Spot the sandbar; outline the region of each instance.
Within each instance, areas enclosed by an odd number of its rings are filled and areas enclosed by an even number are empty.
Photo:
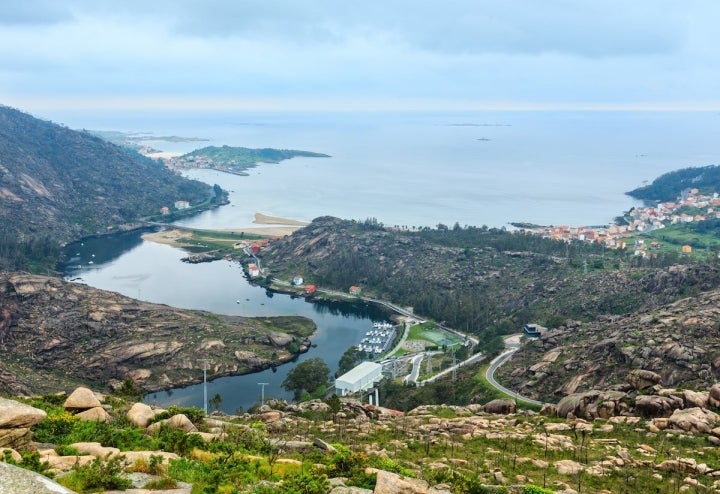
[[[264,224],[268,225],[271,224],[289,226],[306,226],[309,224],[308,222],[285,218],[266,215],[257,211],[254,215],[254,219],[253,223],[258,224]]]
[[[268,237],[280,237],[290,235],[297,230],[307,225],[307,222],[285,218],[271,216],[256,212],[253,223],[266,226],[220,229],[215,230],[221,232],[238,234],[242,233]],[[173,228],[170,224],[167,229],[156,232],[145,233],[141,236],[145,240],[182,248],[192,236],[192,231],[184,229]]]

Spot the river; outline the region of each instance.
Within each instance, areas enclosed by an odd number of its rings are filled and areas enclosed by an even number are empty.
[[[220,409],[228,413],[234,413],[240,408],[246,410],[261,399],[261,383],[268,383],[265,387],[265,398],[282,398],[290,400],[293,396],[281,388],[281,384],[290,369],[298,362],[315,357],[323,358],[333,373],[337,370],[339,358],[347,348],[358,343],[374,322],[386,320],[387,314],[374,305],[342,303],[308,303],[304,298],[268,292],[247,282],[238,263],[225,260],[200,264],[187,264],[179,260],[187,254],[180,250],[169,246],[142,241],[140,231],[120,234],[88,239],[69,245],[66,250],[68,260],[64,267],[65,278],[149,302],[160,303],[182,308],[206,310],[226,315],[257,316],[299,315],[312,319],[317,326],[317,331],[311,338],[314,347],[293,362],[255,374],[220,378],[207,383],[207,392],[209,399],[218,393],[223,400]],[[184,388],[150,394],[146,398],[146,402],[166,407],[173,404],[203,408],[203,384]]]

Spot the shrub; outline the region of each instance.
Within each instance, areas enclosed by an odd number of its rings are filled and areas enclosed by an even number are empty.
[[[145,484],[144,489],[155,490],[159,490],[178,489],[178,483],[176,480],[166,476],[156,479],[150,481]]]
[[[121,476],[123,464],[119,458],[115,458],[105,461],[95,458],[92,462],[84,465],[75,465],[69,474],[59,479],[59,482],[66,487],[80,494],[102,490],[110,489],[117,490],[124,490],[132,487],[132,482],[128,479]]]
[[[199,409],[192,407],[180,407],[173,405],[168,408],[168,410],[157,415],[150,421],[152,423],[169,418],[175,415],[182,414],[186,416],[194,425],[202,425],[205,418],[205,414],[204,410]]]
[[[323,474],[316,472],[307,472],[298,474],[290,474],[284,477],[282,481],[279,485],[262,485],[258,486],[253,489],[253,494],[324,494],[329,491],[331,486],[327,477]]]
[[[522,494],[553,494],[554,491],[532,484],[528,484],[523,487]]]

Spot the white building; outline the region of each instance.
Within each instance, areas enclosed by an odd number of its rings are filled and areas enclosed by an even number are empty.
[[[374,383],[379,382],[382,378],[382,365],[374,362],[367,361],[360,364],[336,379],[335,383],[336,393],[340,396],[344,396],[348,394],[368,389],[373,387]]]

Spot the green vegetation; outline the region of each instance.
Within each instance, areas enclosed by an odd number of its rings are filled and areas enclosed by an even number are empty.
[[[662,229],[658,229],[627,239],[629,243],[637,239],[643,240],[647,243],[654,241],[660,242],[660,248],[656,251],[668,256],[675,255],[679,257],[682,246],[689,245],[693,248],[692,257],[705,260],[709,255],[715,255],[720,249],[720,219],[711,219],[703,221],[670,225]],[[654,252],[651,248],[649,252]]]
[[[187,200],[193,206],[203,203],[209,208],[218,200],[212,188],[206,184],[186,179],[172,172],[161,164],[88,134],[37,119],[8,107],[0,106],[0,178],[4,195],[12,206],[0,208],[0,270],[29,270],[46,274],[55,267],[61,245],[85,236],[113,232],[116,227],[159,212],[161,207],[172,205],[175,200]]]
[[[364,352],[359,351],[356,346],[351,346],[344,352],[339,361],[339,367],[337,372],[337,376],[344,374],[352,369],[360,363],[364,358]]]
[[[320,397],[324,395],[327,387],[328,379],[330,372],[329,368],[322,358],[316,357],[304,361],[296,365],[287,375],[282,384],[283,388],[294,393],[296,399],[300,398],[304,392],[316,397]]]
[[[707,192],[711,193],[720,190],[720,165],[711,165],[703,167],[691,167],[666,173],[657,178],[650,184],[630,191],[628,195],[637,199],[649,201],[673,201],[680,195],[683,190],[690,188],[696,188],[703,192]]]
[[[193,167],[214,168],[235,173],[241,173],[245,170],[255,166],[259,163],[278,163],[283,160],[290,159],[294,157],[330,157],[324,154],[305,151],[276,149],[268,148],[256,149],[241,147],[233,147],[225,145],[221,147],[211,146],[198,149],[184,155],[177,159],[179,166],[184,167]]]
[[[443,483],[456,493],[510,492],[526,494],[546,494],[568,486],[579,492],[590,494],[602,492],[633,493],[637,492],[674,493],[691,477],[701,493],[716,479],[711,474],[720,462],[720,450],[707,442],[706,434],[654,434],[642,423],[567,421],[535,414],[497,415],[477,415],[468,408],[447,405],[423,407],[423,412],[403,415],[358,416],[360,408],[337,399],[327,412],[284,412],[283,424],[259,422],[259,416],[223,417],[225,434],[209,442],[180,430],[159,429],[149,434],[128,422],[125,416],[130,404],[110,397],[112,423],[102,425],[71,419],[72,427],[57,426],[69,422],[55,395],[25,401],[48,411],[48,418],[33,427],[36,441],[51,442],[45,432],[53,430],[52,441],[58,454],[78,454],[67,445],[84,440],[121,448],[120,456],[80,464],[57,480],[77,492],[129,488],[126,472],[141,472],[156,476],[145,487],[172,488],[185,481],[192,484],[192,493],[329,493],[331,478],[343,477],[345,485],[374,489],[377,475],[368,473],[367,467],[397,473],[402,477],[423,479],[431,484]],[[174,450],[181,458],[165,462],[159,454],[129,464],[122,451]],[[335,452],[290,449],[290,441],[311,441],[319,437],[331,443]],[[21,463],[5,455],[5,461],[46,473],[48,467],[36,452],[25,454]],[[195,418],[198,429],[207,431],[202,414],[181,409]],[[562,474],[558,462],[569,462],[580,470]],[[708,473],[691,472],[692,465],[708,465]],[[498,472],[511,483],[520,487],[505,487],[498,479]],[[92,429],[98,434],[91,438],[77,432]],[[353,433],[359,424],[364,424],[364,434]]]
[[[650,300],[654,303],[670,303],[674,298],[672,292],[665,291],[649,296],[647,280],[666,267],[678,263],[694,263],[696,259],[678,256],[676,252],[658,251],[658,256],[645,259],[634,255],[634,250],[605,250],[602,245],[579,242],[568,243],[486,227],[459,226],[430,229],[388,230],[372,219],[362,222],[326,217],[318,219],[292,236],[275,242],[262,252],[263,264],[280,278],[299,272],[322,287],[343,291],[352,284],[361,284],[367,296],[388,300],[402,306],[411,306],[416,314],[439,321],[449,327],[476,335],[480,342],[478,350],[496,353],[504,347],[500,336],[519,331],[523,324],[531,322],[553,329],[568,320],[589,321],[601,314],[626,314],[637,310]],[[720,286],[720,276],[710,269],[703,286]],[[413,329],[410,338],[432,339],[419,335],[420,329]],[[696,284],[688,280],[683,283],[695,291]],[[332,243],[326,241],[328,230],[332,232]],[[298,255],[300,244],[308,246]]]

